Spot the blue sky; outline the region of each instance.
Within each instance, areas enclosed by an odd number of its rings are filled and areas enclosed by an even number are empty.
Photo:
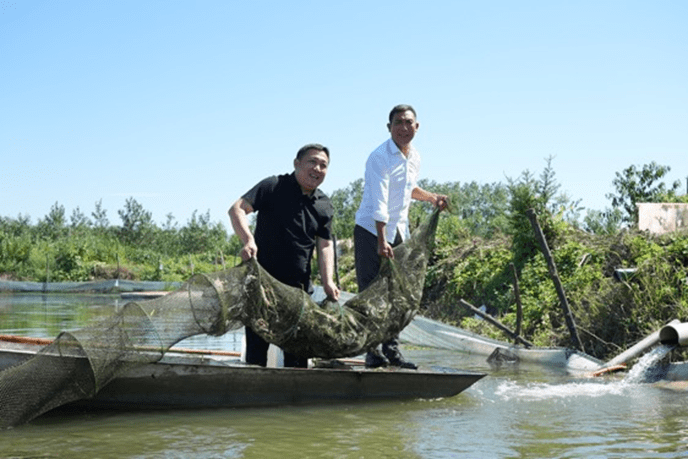
[[[226,210],[234,200],[265,176],[292,171],[293,156],[301,145],[317,141],[330,147],[333,158],[322,190],[329,193],[362,177],[367,154],[388,137],[387,114],[396,103],[410,103],[418,110],[420,129],[415,142],[423,157],[421,177],[441,182],[501,183],[528,170],[539,175],[550,155],[561,189],[588,209],[605,209],[616,171],[654,161],[672,168],[667,181],[680,180],[686,187],[688,137],[688,1],[300,1],[94,1],[0,0],[0,150],[2,154],[0,216],[30,215],[34,223],[48,213],[55,201],[64,206],[69,216],[76,207],[89,216],[100,199],[111,223],[120,224],[117,212],[133,196],[162,225],[170,212],[182,226],[196,210],[229,227]]]

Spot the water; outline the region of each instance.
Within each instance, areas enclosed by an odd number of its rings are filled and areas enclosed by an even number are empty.
[[[487,372],[488,376],[460,395],[449,399],[345,404],[331,406],[201,410],[131,413],[105,412],[48,414],[17,428],[0,432],[0,457],[95,458],[433,458],[675,458],[688,456],[688,407],[685,394],[642,383],[633,374],[593,379],[572,376],[560,371],[529,365],[490,367],[483,359],[443,350],[405,349],[406,357],[424,366],[438,365]],[[0,295],[0,333],[54,337],[58,327],[77,328],[82,320],[106,314],[125,303],[116,296],[83,297],[59,296]],[[238,349],[237,335],[218,338],[198,337],[179,346]],[[649,360],[661,358],[661,347],[642,358]]]
[[[628,372],[628,373],[624,379],[624,382],[629,384],[645,382],[645,380],[650,379],[654,365],[658,363],[666,356],[670,353],[674,346],[660,345],[648,352],[639,359]]]

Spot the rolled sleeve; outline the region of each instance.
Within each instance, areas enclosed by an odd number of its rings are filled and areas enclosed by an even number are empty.
[[[371,214],[374,220],[387,223],[389,220],[389,176],[386,172],[386,168],[379,157],[375,158],[370,157],[366,169],[365,179],[366,183],[370,184],[371,196],[370,201],[372,205]]]

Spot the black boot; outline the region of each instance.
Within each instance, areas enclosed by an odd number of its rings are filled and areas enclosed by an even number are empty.
[[[374,349],[366,353],[365,364],[365,368],[372,368],[387,367],[388,363],[387,359],[381,354],[379,350]]]
[[[404,369],[412,369],[414,370],[418,368],[416,364],[406,361],[403,357],[401,353],[398,348],[398,343],[395,339],[390,341],[382,345],[382,352],[389,361],[390,365],[398,367]]]

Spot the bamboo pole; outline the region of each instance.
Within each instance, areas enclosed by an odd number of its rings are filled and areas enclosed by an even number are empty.
[[[47,292],[48,285],[50,281],[49,259],[49,256],[46,252],[46,278],[45,282],[43,286],[43,293]]]
[[[166,353],[177,353],[186,354],[237,357],[241,357],[241,352],[235,351],[196,349],[171,347]],[[53,343],[53,339],[30,337],[26,337],[14,335],[0,335],[0,341],[12,343],[45,346],[49,345]],[[363,359],[346,358],[341,359],[327,359],[328,362],[332,362],[336,361],[345,365],[362,366],[366,363]],[[136,348],[143,351],[150,350],[157,351],[157,349],[149,348]],[[329,367],[335,367],[337,363],[330,363]],[[319,364],[323,367],[328,367],[327,363]],[[324,361],[323,359],[316,360]]]
[[[568,302],[552,256],[546,240],[541,228],[537,220],[537,216],[533,208],[527,210],[526,214],[530,221],[547,263],[550,276],[555,286],[565,318],[567,326],[569,330],[574,348],[583,351],[583,348]]]
[[[517,272],[514,263],[511,263],[510,265],[512,269],[513,278],[514,294],[517,308],[516,329],[515,333],[518,337],[522,335],[522,330],[523,310],[520,295],[519,281]]]
[[[226,356],[239,357],[242,352],[234,351],[213,350],[201,349],[195,349],[171,347],[167,352],[168,353],[196,354],[201,355],[211,355]],[[45,346],[52,344],[54,340],[46,338],[26,337],[14,335],[0,335],[0,341],[21,344],[25,344]],[[143,351],[151,351],[156,352],[160,349],[152,347],[135,347],[136,350]]]
[[[515,333],[511,330],[488,314],[485,313],[479,309],[462,299],[458,302],[463,306],[484,319],[489,323],[493,325],[505,333],[511,338],[523,344],[527,347],[531,347],[534,345]]]
[[[333,235],[333,240],[334,262],[334,271],[335,281],[338,288],[341,288],[339,273],[338,266],[338,254],[337,239],[335,235]]]

